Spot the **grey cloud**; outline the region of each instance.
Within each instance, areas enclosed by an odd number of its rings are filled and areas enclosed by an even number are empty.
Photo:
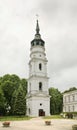
[[[62,91],[66,90],[64,89],[69,89],[71,87],[76,87],[77,85],[77,80],[76,79],[77,75],[76,71],[77,73],[77,66],[75,67],[69,68],[65,68],[65,69],[57,73],[57,72],[51,74],[52,80],[50,84],[52,84],[52,86],[56,87],[56,86]]]

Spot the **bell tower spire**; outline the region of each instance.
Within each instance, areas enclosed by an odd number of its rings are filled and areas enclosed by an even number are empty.
[[[39,34],[40,29],[39,26],[38,20],[37,18],[36,30],[36,34]]]
[[[34,38],[31,42],[31,47],[40,46],[44,47],[45,42],[43,41],[39,32],[40,31],[38,19],[37,17],[36,24],[36,33]]]

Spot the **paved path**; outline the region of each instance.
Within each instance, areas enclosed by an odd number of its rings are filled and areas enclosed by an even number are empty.
[[[11,126],[6,128],[2,126],[2,122],[0,122],[0,130],[72,130],[72,126],[73,124],[77,124],[77,120],[74,120],[70,119],[72,120],[66,119],[52,119],[51,121],[51,125],[50,126],[46,126],[45,124],[45,120],[41,118],[32,118],[31,120],[23,121],[11,121]]]

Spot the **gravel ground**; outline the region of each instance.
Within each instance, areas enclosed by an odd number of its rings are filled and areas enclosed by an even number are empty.
[[[72,120],[68,119],[52,119],[51,121],[51,125],[49,126],[45,125],[45,120],[41,118],[32,118],[32,119],[25,121],[11,121],[10,123],[10,127],[6,127],[8,128],[2,126],[2,122],[0,120],[0,130],[72,130],[72,125],[77,124],[77,120],[70,119]]]

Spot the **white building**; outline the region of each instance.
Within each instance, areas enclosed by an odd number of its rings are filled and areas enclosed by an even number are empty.
[[[68,92],[67,92],[63,94],[63,112],[77,112],[77,90],[72,91]]]
[[[47,60],[45,52],[45,42],[41,39],[41,35],[39,33],[40,29],[39,28],[38,19],[37,21],[36,28],[36,32],[35,37],[31,42],[30,56],[29,67],[29,72],[28,87],[27,100],[26,98],[27,104],[27,115],[30,116],[49,116],[50,114],[50,98],[48,90],[48,79],[49,79],[47,75]]]

